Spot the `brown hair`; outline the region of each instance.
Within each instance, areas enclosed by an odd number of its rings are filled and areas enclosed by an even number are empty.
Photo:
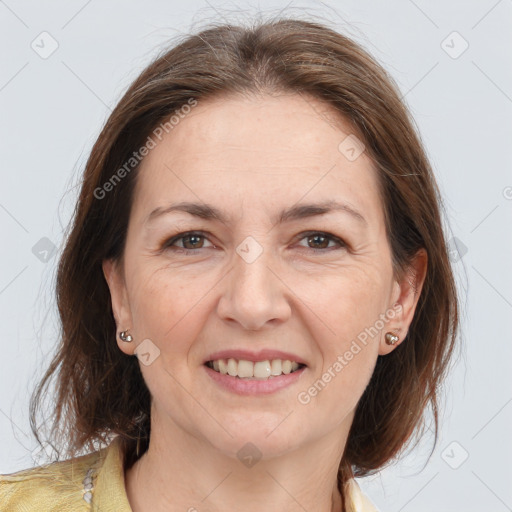
[[[122,260],[138,166],[116,183],[105,198],[98,198],[98,192],[143,144],[154,129],[192,99],[200,101],[218,94],[273,93],[302,93],[320,99],[349,121],[366,145],[366,151],[377,169],[395,275],[400,277],[419,249],[424,248],[428,256],[428,268],[416,311],[406,338],[390,355],[379,356],[371,380],[359,402],[338,473],[339,490],[349,477],[370,474],[392,460],[423,425],[426,406],[432,407],[437,442],[439,389],[455,347],[458,325],[457,294],[440,217],[442,203],[433,173],[412,120],[396,86],[383,68],[355,42],[321,23],[283,18],[246,26],[213,25],[195,35],[188,36],[151,63],[132,84],[112,112],[93,147],[83,175],[83,181],[72,224],[58,267],[56,293],[62,328],[59,350],[31,399],[31,428],[40,443],[35,416],[52,375],[56,377],[57,393],[51,432],[55,439],[60,433],[66,441],[70,455],[116,434],[123,438],[127,468],[136,460],[136,439],[141,439],[141,454],[147,449],[150,432],[150,394],[141,375],[138,359],[121,353],[116,343],[116,330],[109,290],[102,271],[103,259]]]

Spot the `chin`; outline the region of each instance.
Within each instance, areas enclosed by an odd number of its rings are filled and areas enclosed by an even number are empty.
[[[281,415],[278,417],[273,417],[272,426],[265,422],[261,422],[261,415],[255,414],[245,422],[239,422],[235,429],[233,426],[227,429],[233,437],[226,435],[221,438],[217,435],[211,442],[219,451],[231,457],[235,457],[239,458],[245,454],[251,455],[254,451],[254,456],[258,456],[262,458],[271,458],[280,456],[299,447],[301,443],[301,440],[296,432],[290,429],[290,425],[286,425],[286,415]],[[303,428],[300,435],[304,435]],[[260,421],[258,425],[258,416]]]

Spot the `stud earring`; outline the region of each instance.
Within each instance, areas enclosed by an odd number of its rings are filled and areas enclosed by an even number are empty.
[[[389,332],[385,334],[385,340],[388,345],[392,345],[396,344],[399,340],[399,337],[396,335],[390,332]]]
[[[119,338],[124,342],[129,342],[133,341],[133,339],[131,335],[127,334],[127,331],[121,331],[119,334]]]

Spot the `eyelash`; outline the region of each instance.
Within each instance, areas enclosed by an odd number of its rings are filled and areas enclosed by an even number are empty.
[[[199,236],[208,239],[205,233],[201,231],[188,231],[180,233],[164,242],[161,249],[164,250],[172,248],[174,243],[190,236]],[[338,249],[346,248],[346,243],[341,239],[329,233],[318,231],[309,231],[300,234],[299,242],[305,238],[306,238],[318,235],[328,239],[329,241],[333,241],[339,244]],[[183,253],[188,254],[197,253],[198,250],[203,248],[193,249],[188,249],[180,247],[176,247]],[[326,252],[335,248],[313,248],[303,247],[304,249],[308,249],[315,252]]]

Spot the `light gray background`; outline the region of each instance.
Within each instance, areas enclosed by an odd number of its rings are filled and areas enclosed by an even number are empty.
[[[451,371],[446,388],[439,443],[427,464],[432,438],[427,436],[417,448],[393,466],[358,482],[382,511],[512,511],[511,430],[512,416],[511,353],[512,276],[510,272],[512,204],[511,142],[512,138],[512,1],[457,1],[395,0],[391,2],[344,0],[337,2],[291,2],[285,14],[324,16],[368,48],[396,79],[417,122],[444,195],[453,236],[457,237],[461,259],[453,252],[461,295],[464,354]],[[287,3],[266,1],[248,3],[191,1],[118,1],[81,0],[44,2],[0,0],[0,39],[1,171],[0,208],[1,244],[0,261],[1,360],[0,367],[0,474],[33,466],[35,442],[28,430],[28,396],[50,355],[58,327],[52,288],[56,263],[77,193],[76,183],[89,151],[110,111],[128,85],[170,37],[193,29],[204,20],[238,19],[259,11],[278,13]],[[40,53],[51,50],[51,39],[39,35],[46,30],[58,44],[56,52],[44,59],[31,47],[32,41]],[[51,246],[44,236],[56,246],[54,254],[43,252]]]

